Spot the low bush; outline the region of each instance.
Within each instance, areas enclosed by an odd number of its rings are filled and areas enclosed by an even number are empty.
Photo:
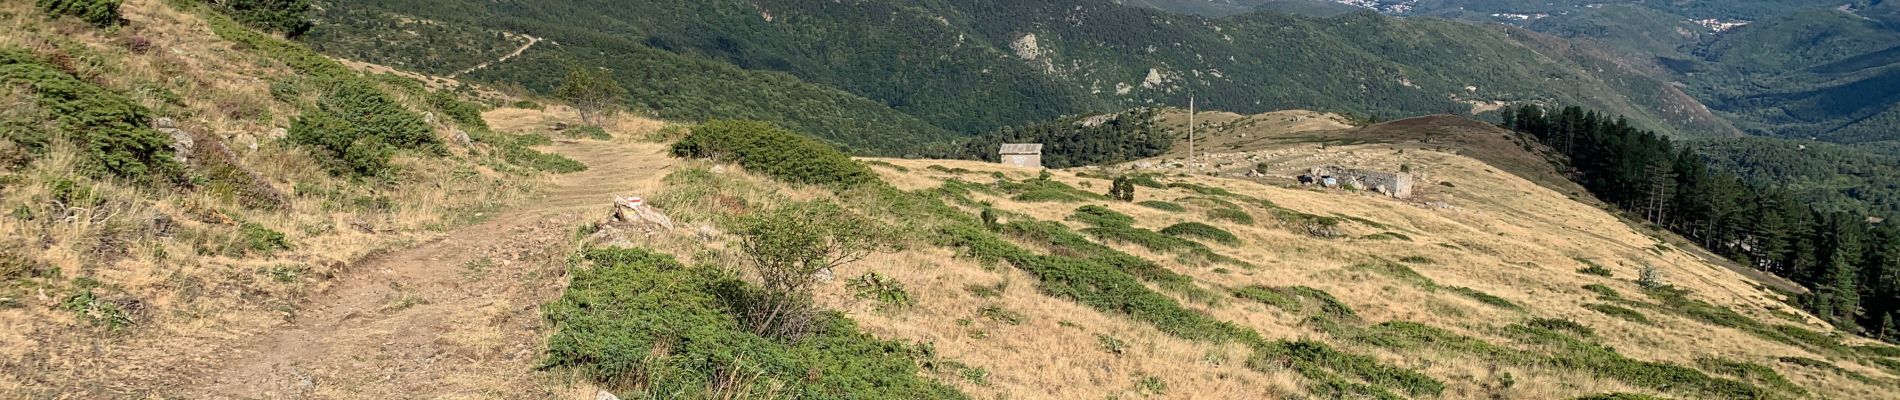
[[[1622,299],[1622,295],[1614,289],[1601,284],[1590,284],[1583,286],[1583,288],[1597,294],[1602,298],[1607,300]]]
[[[1315,395],[1327,398],[1354,398],[1365,396],[1380,398],[1398,398],[1386,392],[1386,388],[1394,388],[1414,396],[1436,396],[1442,393],[1445,387],[1443,383],[1419,372],[1383,364],[1370,357],[1340,352],[1323,343],[1307,340],[1291,342],[1278,342],[1260,346],[1247,364],[1256,369],[1289,368],[1316,381]],[[1357,378],[1367,383],[1362,385],[1340,379],[1335,374]]]
[[[238,244],[241,254],[263,254],[267,255],[277,250],[289,249],[290,245],[287,238],[283,233],[275,231],[256,223],[247,222],[240,225],[238,231]]]
[[[217,5],[221,11],[243,24],[265,31],[282,34],[289,38],[297,38],[310,30],[314,25],[309,16],[312,6],[309,0],[217,0],[209,3]]]
[[[918,376],[917,357],[922,349],[900,343],[881,341],[859,331],[848,318],[829,312],[820,316],[815,334],[797,342],[781,342],[747,332],[731,312],[731,302],[755,288],[720,268],[683,266],[671,257],[640,249],[595,249],[581,255],[587,264],[573,268],[569,289],[542,309],[556,332],[549,339],[545,367],[569,368],[612,390],[669,397],[706,398],[716,388],[738,398],[768,397],[807,398],[967,398],[950,387]]]
[[[1239,195],[1227,190],[1220,188],[1184,182],[1169,183],[1166,187],[1173,188],[1185,189],[1201,195],[1210,196],[1217,196],[1238,197]]]
[[[1815,369],[1847,377],[1851,379],[1865,383],[1873,384],[1877,382],[1872,378],[1863,374],[1845,369],[1826,361],[1804,357],[1792,356],[1784,356],[1777,359],[1779,361],[1788,364]]]
[[[998,182],[997,186],[1006,193],[1015,194],[1012,200],[1024,202],[1076,202],[1090,200],[1104,200],[1108,197],[1099,194],[1081,190],[1067,184],[1055,180],[1037,178],[1019,182],[1011,181],[1004,181]]]
[[[1434,264],[1436,261],[1430,258],[1422,256],[1413,255],[1403,257],[1398,260],[1400,262],[1412,264]]]
[[[1418,273],[1406,265],[1384,260],[1355,264],[1350,269],[1374,273],[1387,276],[1425,289],[1434,289],[1438,286],[1433,280]]]
[[[318,100],[316,107],[293,119],[288,139],[312,152],[319,162],[336,175],[365,177],[386,175],[390,170],[389,160],[397,149],[425,150],[440,154],[444,149],[420,115],[408,109],[370,82],[358,79],[347,79],[331,83]]]
[[[81,151],[83,159],[78,164],[82,172],[95,177],[117,177],[146,183],[174,183],[182,181],[183,169],[174,158],[171,138],[150,128],[150,111],[128,98],[77,78],[24,50],[0,49],[0,85],[29,86],[39,108],[47,111],[52,135],[34,134],[41,131],[7,132],[6,139],[33,155],[43,154],[55,140],[69,142]]]
[[[67,16],[74,17],[91,24],[102,27],[116,25],[122,21],[120,10],[122,0],[37,0],[37,8],[51,16]]]
[[[439,90],[430,93],[427,99],[430,105],[451,121],[466,129],[490,129],[482,115],[483,106],[477,103],[464,101],[457,97],[453,92],[446,90]]]
[[[1250,214],[1237,208],[1219,208],[1208,210],[1207,215],[1210,219],[1223,220],[1243,225],[1251,225],[1255,223],[1254,217]]]
[[[1084,258],[1130,274],[1144,281],[1154,283],[1163,289],[1179,293],[1191,299],[1210,300],[1217,296],[1195,285],[1192,278],[1175,272],[1148,260],[1125,253],[1092,241],[1058,223],[1037,221],[1017,221],[994,227],[999,231],[1039,243],[1045,243],[1048,250],[1053,253]],[[1113,228],[1119,231],[1147,231],[1131,228]]]
[[[1372,234],[1361,237],[1361,239],[1379,241],[1387,240],[1404,241],[1413,241],[1409,236],[1394,232],[1382,232],[1380,233]]]
[[[1629,321],[1645,324],[1651,323],[1643,314],[1632,309],[1610,304],[1595,303],[1582,306],[1587,309]]]
[[[1154,209],[1173,212],[1184,212],[1188,210],[1179,204],[1170,202],[1155,200],[1150,200],[1137,203],[1139,205]]]
[[[501,147],[502,155],[507,162],[540,171],[554,173],[569,173],[585,171],[589,168],[586,164],[558,154],[548,153],[520,146]]]
[[[1567,319],[1545,318],[1535,318],[1525,322],[1524,324],[1531,327],[1552,331],[1568,331],[1576,334],[1581,337],[1592,337],[1596,335],[1594,330],[1580,323]]]
[[[1293,296],[1283,292],[1283,290],[1259,285],[1253,285],[1231,290],[1234,297],[1255,301],[1291,312],[1298,312],[1302,305],[1300,300]]]
[[[779,127],[768,122],[750,121],[715,120],[696,127],[672,147],[673,154],[680,157],[705,158],[736,162],[748,169],[787,182],[797,184],[831,186],[837,188],[850,188],[877,182],[877,177],[868,167],[854,160],[833,146]]]
[[[1605,393],[1578,397],[1572,400],[1667,400],[1662,398],[1642,394],[1628,393]]]
[[[1055,297],[1072,300],[1102,311],[1125,315],[1136,320],[1150,323],[1163,332],[1186,339],[1220,342],[1237,341],[1256,343],[1261,341],[1257,333],[1185,308],[1173,299],[1149,289],[1134,276],[1098,261],[1055,255],[1038,255],[971,224],[946,226],[940,233],[942,244],[962,250],[963,255],[983,261],[1004,261],[1037,277],[1041,291]]]
[[[910,308],[914,303],[904,285],[900,282],[873,272],[868,272],[863,275],[846,281],[846,287],[852,291],[854,297],[861,300],[872,300],[878,309],[886,311],[900,311]]]
[[[1300,212],[1275,206],[1271,209],[1277,219],[1290,228],[1309,236],[1321,238],[1334,238],[1343,236],[1344,234],[1339,227],[1341,220],[1335,217],[1322,216]]]
[[[1793,394],[1800,395],[1806,394],[1806,390],[1796,385],[1770,367],[1759,364],[1704,357],[1697,360],[1698,366],[1709,372],[1733,377],[1757,383],[1774,389]]]
[[[1604,277],[1612,277],[1613,274],[1611,270],[1587,259],[1577,258],[1576,261],[1585,265],[1585,267],[1578,270],[1579,273]]]
[[[566,134],[570,137],[576,137],[604,141],[613,139],[613,136],[600,126],[590,125],[581,126],[570,128]]]
[[[1134,217],[1097,205],[1089,205],[1078,208],[1068,219],[1093,226],[1103,227],[1126,226],[1132,225],[1135,221]]]
[[[1165,235],[1184,238],[1192,237],[1205,239],[1232,246],[1240,243],[1237,236],[1225,230],[1209,225],[1197,222],[1185,222],[1166,227],[1159,232]]]
[[[1517,310],[1522,308],[1520,306],[1506,299],[1466,287],[1446,287],[1446,289],[1452,292],[1472,299],[1485,304],[1501,308],[1512,310]]]

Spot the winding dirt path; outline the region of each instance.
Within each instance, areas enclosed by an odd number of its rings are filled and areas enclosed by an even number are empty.
[[[390,253],[354,268],[327,292],[313,296],[292,322],[232,344],[222,360],[182,393],[185,398],[268,399],[368,398],[387,399],[440,398],[554,398],[574,395],[560,393],[562,386],[533,373],[545,335],[538,305],[559,295],[564,285],[564,263],[575,227],[604,213],[613,195],[634,195],[654,190],[673,163],[658,144],[558,143],[550,149],[590,165],[587,171],[557,177],[548,196],[527,207],[503,213],[486,222],[452,231],[440,239]]]
[[[455,79],[463,75],[482,69],[486,68],[493,64],[506,62],[524,53],[544,39],[527,35],[521,35],[521,37],[526,38],[528,42],[512,52],[496,60],[488,62],[484,62],[448,76],[449,79]]]

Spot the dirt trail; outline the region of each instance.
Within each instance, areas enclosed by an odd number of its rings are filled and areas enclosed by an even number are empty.
[[[187,398],[290,399],[313,398],[566,398],[531,370],[536,366],[544,333],[538,305],[559,295],[564,283],[563,266],[573,230],[585,221],[604,216],[614,195],[644,194],[655,188],[672,164],[659,145],[589,142],[555,144],[552,150],[590,165],[588,171],[557,177],[547,197],[521,209],[505,212],[486,222],[452,231],[439,239],[388,254],[355,267],[328,291],[311,297],[292,322],[232,344],[223,361],[200,377],[184,394]]]
[[[502,63],[519,56],[543,40],[535,36],[520,35],[528,40],[528,42],[510,53],[501,57],[497,60],[482,63],[455,73],[448,76],[449,79],[454,79],[469,73],[486,68],[493,64]]]

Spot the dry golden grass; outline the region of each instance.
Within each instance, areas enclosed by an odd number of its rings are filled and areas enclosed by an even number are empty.
[[[1328,291],[1353,307],[1369,322],[1415,321],[1495,343],[1512,343],[1497,328],[1534,317],[1568,318],[1595,328],[1605,343],[1631,358],[1693,366],[1698,357],[1718,357],[1769,365],[1822,398],[1879,398],[1892,396],[1881,388],[1824,372],[1811,372],[1773,361],[1782,355],[1829,359],[1801,348],[1658,311],[1642,310],[1656,325],[1634,324],[1580,307],[1598,301],[1582,285],[1605,284],[1634,299],[1648,300],[1633,282],[1641,265],[1660,267],[1669,283],[1692,291],[1694,298],[1733,309],[1759,321],[1828,330],[1741,275],[1680,250],[1657,250],[1660,239],[1636,230],[1610,214],[1545,187],[1460,155],[1409,149],[1404,162],[1437,180],[1456,181],[1456,187],[1423,184],[1414,200],[1208,177],[1173,177],[1169,179],[1217,187],[1309,214],[1358,217],[1384,226],[1345,222],[1347,238],[1316,239],[1277,226],[1270,211],[1254,204],[1243,207],[1262,222],[1251,227],[1205,219],[1202,206],[1179,200],[1197,195],[1187,191],[1138,188],[1136,200],[1167,200],[1189,205],[1190,213],[1172,213],[1124,203],[1091,202],[1137,218],[1136,227],[1154,229],[1189,220],[1226,228],[1243,239],[1240,246],[1211,245],[1216,252],[1257,264],[1257,271],[1223,265],[1182,265],[1176,257],[1128,245],[1111,245],[1190,276],[1205,288],[1305,285]],[[1266,393],[1301,390],[1298,376],[1283,373],[1267,376],[1227,366],[1211,366],[1195,355],[1221,351],[1215,346],[1173,340],[1135,323],[1034,293],[1032,279],[1004,266],[994,271],[936,250],[891,256],[853,268],[877,271],[910,285],[922,307],[899,315],[882,315],[839,294],[829,297],[872,331],[887,336],[934,342],[949,357],[1011,367],[989,368],[996,376],[1044,376],[1066,368],[1085,368],[1101,363],[1089,337],[1069,335],[1070,330],[1129,332],[1143,344],[1167,350],[1142,361],[1143,371],[1183,388],[1223,388],[1208,376],[1276,382]],[[1609,391],[1655,392],[1571,371],[1501,365],[1467,355],[1437,351],[1398,353],[1338,340],[1302,323],[1303,317],[1236,298],[1209,307],[1163,290],[1190,308],[1258,330],[1268,338],[1315,339],[1433,375],[1447,383],[1446,397],[1560,398]],[[874,167],[884,180],[907,190],[933,187],[950,178],[988,184],[994,171],[1021,180],[1036,172],[970,161],[879,159],[910,170]],[[1442,286],[1466,286],[1522,305],[1523,311],[1501,309],[1443,290],[1431,290],[1349,267],[1357,263],[1422,255],[1436,262],[1409,266]],[[955,322],[990,301],[1027,314],[1032,338],[1001,335],[971,340]],[[1075,378],[1028,378],[1021,387],[963,385],[971,392],[1086,399],[1114,392],[1112,387],[1039,392],[1047,387],[1070,388]],[[1019,203],[1004,197],[976,194],[976,200],[1041,220],[1061,221],[1084,203]],[[1000,300],[973,299],[960,285],[1000,281],[1008,277],[1017,293]],[[1079,177],[1074,170],[1054,171],[1054,179],[1089,191],[1106,191],[1108,181]],[[1578,258],[1593,260],[1614,270],[1614,280],[1580,274]],[[1881,379],[1894,379],[1894,374],[1847,360],[1835,360],[1844,368]],[[1333,146],[1338,151],[1380,154],[1394,152],[1392,145]],[[1358,240],[1358,236],[1397,231],[1413,240]],[[1503,391],[1486,386],[1506,372],[1517,382]],[[1048,319],[1076,321],[1078,330],[1051,326]],[[972,170],[961,175],[930,170],[931,165]],[[1041,348],[1018,342],[1063,336]],[[1051,354],[1088,360],[1079,364],[1050,360]],[[1242,385],[1241,397],[1258,397],[1257,386]],[[1804,321],[1790,321],[1770,310],[1801,315]],[[1199,396],[1198,389],[1169,395]],[[1018,327],[994,327],[996,331],[1015,332]]]
[[[201,19],[158,0],[131,0],[121,8],[128,24],[111,30],[94,29],[74,21],[44,18],[29,1],[0,3],[0,48],[22,48],[63,62],[82,79],[127,96],[199,136],[197,147],[224,145],[232,149],[235,164],[262,177],[263,183],[289,201],[273,209],[246,208],[230,196],[204,190],[147,188],[112,180],[89,180],[76,173],[76,149],[57,148],[23,168],[4,172],[21,180],[0,190],[0,208],[45,214],[60,206],[48,203],[50,182],[69,177],[106,199],[102,206],[70,211],[70,218],[24,220],[11,215],[0,220],[0,244],[39,264],[40,276],[0,286],[0,350],[0,398],[56,393],[135,393],[154,389],[134,387],[145,379],[167,374],[164,360],[274,325],[294,316],[309,296],[327,290],[356,263],[387,249],[436,238],[451,227],[478,222],[506,208],[537,198],[548,178],[503,174],[484,166],[470,150],[455,147],[448,158],[406,153],[393,160],[400,172],[388,183],[353,182],[326,174],[308,154],[288,143],[268,140],[265,133],[288,125],[298,106],[271,99],[270,84],[293,73],[281,63],[218,38]],[[79,279],[99,282],[98,296],[128,312],[131,325],[115,328],[94,325],[60,304],[78,291]],[[284,234],[291,247],[266,254],[229,251],[240,241],[240,223],[253,223]],[[548,112],[497,110],[502,126],[530,118],[541,124],[571,118],[558,108]],[[611,132],[650,132],[660,123],[629,116],[615,120]],[[9,104],[30,104],[12,89],[0,92]],[[157,229],[151,220],[160,214],[173,223],[169,229]],[[254,151],[234,139],[251,136],[261,142]],[[452,127],[437,124],[434,132],[447,143]],[[125,43],[149,40],[150,49],[133,49]],[[402,99],[415,109],[423,109],[421,99]],[[474,346],[494,337],[469,337]],[[29,113],[31,107],[15,107],[9,113]]]

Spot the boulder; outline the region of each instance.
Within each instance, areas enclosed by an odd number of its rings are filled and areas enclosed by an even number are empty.
[[[469,136],[467,132],[458,129],[453,131],[452,141],[458,145],[465,147],[472,147],[474,144],[474,140]]]
[[[617,396],[605,390],[600,390],[597,394],[595,400],[620,400]]]
[[[636,197],[624,198],[616,197],[613,219],[618,222],[652,230],[672,230],[674,226],[673,221],[657,208],[645,204],[643,199]]]
[[[250,151],[256,151],[259,147],[259,140],[254,136],[245,132],[233,138],[233,142],[242,147]]]
[[[287,138],[289,132],[284,128],[274,128],[265,135],[263,139],[271,141],[281,140]]]
[[[160,128],[158,131],[169,136],[173,140],[172,147],[174,153],[174,157],[178,162],[189,164],[191,156],[195,154],[196,147],[194,137],[188,132],[174,128]]]
[[[177,129],[177,124],[173,119],[166,117],[162,117],[154,120],[153,123],[153,128],[162,130],[165,129]]]

